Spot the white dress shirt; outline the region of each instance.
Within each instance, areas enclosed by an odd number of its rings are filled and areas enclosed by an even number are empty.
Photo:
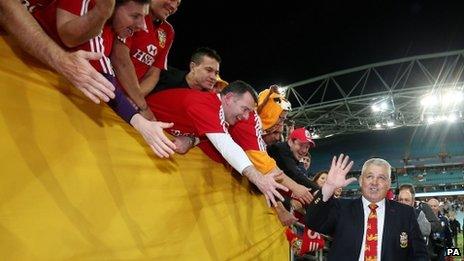
[[[375,204],[379,207],[376,209],[377,219],[377,226],[378,232],[377,230],[378,235],[377,244],[377,261],[381,261],[381,251],[383,231],[385,216],[385,199],[384,199],[376,203]],[[366,198],[362,197],[362,201],[364,213],[364,228],[363,239],[361,247],[361,249],[359,257],[359,261],[364,261],[364,256],[365,246],[367,227],[368,217],[371,211],[370,207],[369,209],[369,204],[372,204]]]

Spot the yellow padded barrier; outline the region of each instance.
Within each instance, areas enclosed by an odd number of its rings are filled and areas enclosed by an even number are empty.
[[[283,235],[283,230],[271,209],[267,208],[263,197],[251,194],[246,180],[232,175],[225,167],[210,160],[197,148],[184,156],[178,155],[169,160],[157,159],[133,129],[116,116],[105,104],[94,104],[63,79],[20,51],[11,40],[3,36],[0,43],[0,260],[288,260],[288,246]]]

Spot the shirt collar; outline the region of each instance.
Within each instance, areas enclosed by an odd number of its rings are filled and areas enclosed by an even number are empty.
[[[369,204],[371,204],[371,202],[367,200],[364,196],[360,197],[362,198],[363,207],[364,209],[368,208]],[[384,208],[385,204],[385,198],[380,201],[376,203],[375,203],[378,207],[379,209]]]

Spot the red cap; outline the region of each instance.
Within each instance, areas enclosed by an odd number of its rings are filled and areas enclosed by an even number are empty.
[[[308,142],[310,143],[310,147],[315,147],[315,143],[311,138],[309,131],[304,128],[299,128],[297,129],[296,129],[291,133],[289,138],[292,139],[297,139],[304,143]]]

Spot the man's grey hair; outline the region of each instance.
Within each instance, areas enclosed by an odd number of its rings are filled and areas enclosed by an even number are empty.
[[[379,158],[371,158],[364,163],[362,168],[361,175],[363,175],[369,166],[373,165],[383,167],[387,169],[388,176],[391,180],[391,165],[386,160]]]

